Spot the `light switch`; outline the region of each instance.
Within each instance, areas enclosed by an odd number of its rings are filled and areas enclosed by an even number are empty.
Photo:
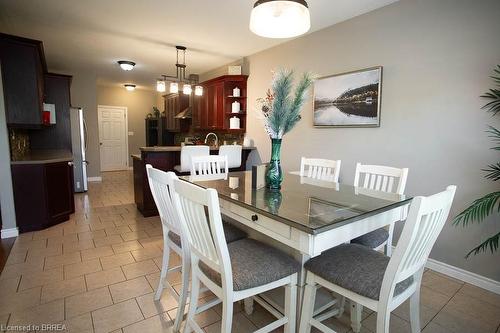
[[[134,134],[134,132],[133,131],[129,131],[128,134],[128,136],[133,136]]]

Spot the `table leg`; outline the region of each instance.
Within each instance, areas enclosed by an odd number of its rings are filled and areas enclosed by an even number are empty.
[[[361,329],[362,307],[363,306],[359,304],[352,301],[350,301],[350,305],[351,309],[350,308],[351,322],[351,327],[354,333],[359,333]]]

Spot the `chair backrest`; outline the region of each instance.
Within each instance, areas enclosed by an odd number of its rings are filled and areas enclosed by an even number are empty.
[[[191,172],[190,176],[192,181],[206,180],[227,179],[228,173],[228,163],[227,156],[213,155],[207,156],[196,156],[192,157]]]
[[[181,149],[181,154],[180,158],[181,162],[180,167],[181,165],[181,172],[189,172],[191,168],[191,161],[193,156],[208,156],[210,153],[209,146],[203,145],[198,145],[196,146],[183,146]]]
[[[228,168],[237,168],[241,167],[242,147],[241,145],[221,145],[219,148],[219,155],[222,156],[227,156],[228,162]]]
[[[177,179],[174,183],[173,203],[179,216],[179,220],[185,231],[190,247],[191,253],[195,255],[195,260],[193,260],[193,266],[197,265],[196,260],[200,260],[208,266],[221,274],[223,287],[232,288],[232,275],[230,259],[223,228],[217,191],[214,189],[205,189],[185,181]],[[205,211],[206,207],[208,211],[208,217]]]
[[[373,190],[401,194],[403,194],[405,189],[408,172],[408,168],[398,168],[375,165],[362,165],[361,163],[357,163],[354,181],[354,186],[361,187]]]
[[[170,231],[172,231],[179,234],[180,230],[177,217],[174,210],[171,198],[172,186],[172,175],[176,178],[178,177],[172,172],[168,173],[154,168],[149,164],[147,164],[146,168],[148,180],[152,195],[160,216],[165,235]]]
[[[406,279],[411,276],[414,276],[414,281],[419,289],[423,269],[432,248],[447,220],[456,190],[456,186],[451,185],[444,191],[428,197],[415,197],[412,201],[407,219],[404,225],[400,238],[387,267],[382,284],[379,301],[388,303],[392,298],[396,284]]]
[[[341,160],[331,160],[315,158],[309,158],[301,157],[300,176],[303,177],[307,177],[325,181],[338,182],[341,164]]]

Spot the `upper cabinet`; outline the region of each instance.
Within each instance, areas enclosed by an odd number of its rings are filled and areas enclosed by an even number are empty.
[[[188,130],[189,124],[189,120],[176,118],[177,115],[189,107],[189,96],[187,95],[177,93],[175,94],[170,94],[164,95],[164,109],[165,113],[164,126],[165,129],[171,132],[184,132]]]
[[[247,75],[226,75],[201,83],[204,89],[204,93],[202,97],[195,96],[192,121],[192,125],[194,129],[207,130],[213,130],[236,131],[244,132],[246,128],[246,109]],[[233,129],[230,125],[230,119],[235,117],[238,118],[240,124],[239,129]],[[239,106],[239,112],[233,112],[232,105],[235,101]],[[239,96],[233,96],[233,88],[238,88],[240,92]]]
[[[46,73],[44,82],[45,98],[44,102],[50,104],[55,104],[56,125],[48,126],[41,131],[31,131],[30,136],[31,149],[57,149],[72,150],[71,137],[71,132],[70,109],[71,105],[70,90],[72,77],[68,75],[50,73]]]
[[[46,66],[43,51],[42,42],[38,41],[4,34],[0,34],[0,59],[1,63],[5,105],[6,109],[7,124],[12,127],[39,128],[42,124],[42,117],[44,97],[44,72],[46,72]]]

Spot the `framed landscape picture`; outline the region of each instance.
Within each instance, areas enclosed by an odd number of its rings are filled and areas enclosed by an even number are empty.
[[[382,77],[382,67],[379,66],[351,72],[333,75],[317,79],[314,84],[314,90],[313,123],[315,127],[380,127],[380,109]]]

